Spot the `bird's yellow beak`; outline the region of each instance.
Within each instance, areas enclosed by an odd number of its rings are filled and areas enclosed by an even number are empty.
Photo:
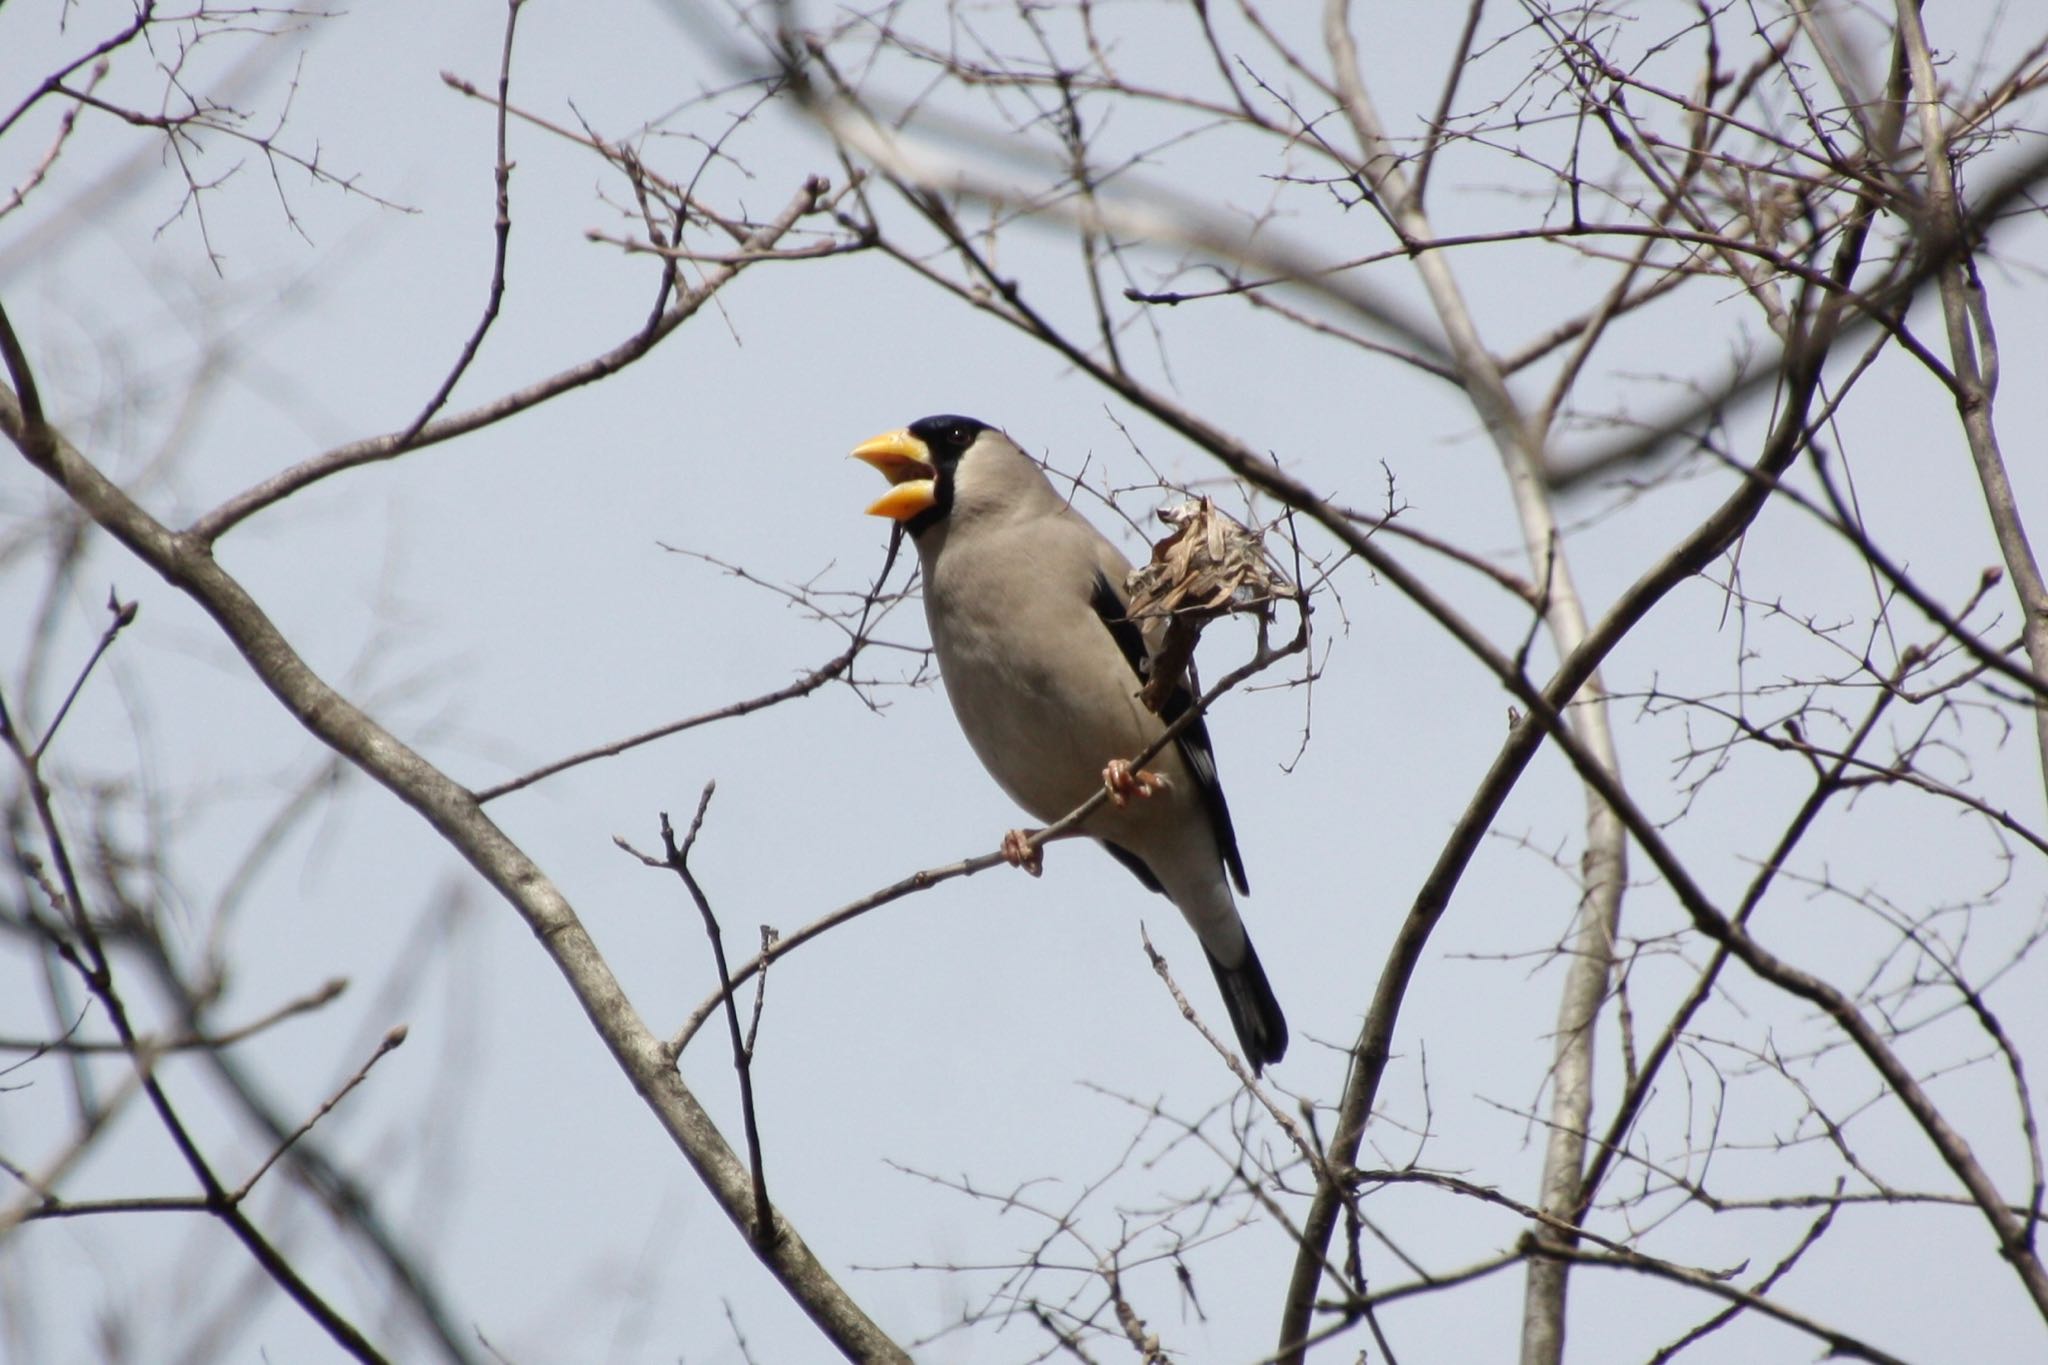
[[[859,445],[850,454],[877,469],[892,485],[891,490],[866,509],[868,514],[887,517],[900,522],[914,518],[937,502],[936,471],[925,443],[906,429],[896,429],[877,436]]]

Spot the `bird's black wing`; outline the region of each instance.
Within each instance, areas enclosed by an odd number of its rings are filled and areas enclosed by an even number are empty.
[[[1249,894],[1248,882],[1239,852],[1230,813],[1220,783],[1211,742],[1204,720],[1198,716],[1175,739],[1182,757],[1195,781],[1230,876],[1240,894]],[[1141,683],[1149,681],[1151,661],[1140,626],[1128,617],[1126,600],[1105,573],[1097,569],[1091,595],[1091,604]],[[1194,699],[1184,681],[1178,681],[1165,699],[1160,714],[1171,725],[1193,705]],[[1111,844],[1104,846],[1152,890],[1162,890],[1157,879],[1136,856]]]

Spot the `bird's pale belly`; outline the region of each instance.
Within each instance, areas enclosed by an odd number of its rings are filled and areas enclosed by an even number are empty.
[[[1113,759],[1133,757],[1158,735],[1159,721],[1141,709],[1134,695],[1078,699],[1051,686],[1032,670],[976,668],[976,662],[956,657],[946,686],[962,728],[986,769],[1012,798],[1038,821],[1051,822],[1067,813],[1101,787],[1104,767]]]

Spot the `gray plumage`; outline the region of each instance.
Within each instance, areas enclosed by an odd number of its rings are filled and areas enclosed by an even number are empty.
[[[1166,723],[1137,699],[1150,661],[1144,634],[1124,617],[1128,562],[1049,482],[1041,469],[1002,433],[971,418],[941,415],[868,443],[856,451],[899,485],[872,510],[905,522],[921,557],[927,618],[942,680],[963,732],[990,775],[1031,817],[1050,824],[1101,788],[1106,763],[1136,755],[1158,737]],[[1144,766],[1167,779],[1163,791],[1099,809],[1084,827],[1148,887],[1170,898],[1198,934],[1246,1057],[1255,1070],[1282,1058],[1288,1042],[1286,1024],[1239,916],[1225,870],[1240,891],[1248,889],[1205,729],[1198,720]],[[1163,708],[1169,721],[1191,704],[1184,688]]]

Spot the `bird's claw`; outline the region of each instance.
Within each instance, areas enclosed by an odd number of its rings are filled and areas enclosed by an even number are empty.
[[[1020,829],[1012,829],[1003,836],[1000,849],[1001,855],[1006,862],[1025,871],[1033,877],[1041,876],[1043,868],[1041,850],[1029,844],[1029,833]]]
[[[1163,775],[1147,770],[1135,769],[1128,760],[1112,759],[1103,772],[1103,783],[1113,804],[1119,807],[1125,806],[1132,795],[1148,798],[1167,787],[1167,780]]]

